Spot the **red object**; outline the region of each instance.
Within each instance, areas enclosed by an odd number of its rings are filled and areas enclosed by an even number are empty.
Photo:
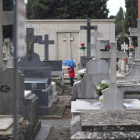
[[[86,44],[82,43],[81,46],[84,46]]]
[[[71,68],[68,68],[67,72],[69,72],[69,77],[75,77],[75,75],[74,68],[70,67]]]

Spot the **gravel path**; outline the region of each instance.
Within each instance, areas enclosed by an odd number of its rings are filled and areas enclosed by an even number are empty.
[[[56,127],[70,127],[70,120],[39,120],[41,121],[41,125],[50,125]]]

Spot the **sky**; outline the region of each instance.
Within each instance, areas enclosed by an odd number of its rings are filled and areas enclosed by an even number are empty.
[[[126,13],[125,2],[125,0],[109,0],[107,3],[107,8],[108,8],[110,12],[108,16],[112,15],[116,15],[120,8],[121,6]]]
[[[122,5],[123,10],[126,11],[125,4],[125,0],[109,0],[107,3],[107,8],[108,8],[110,12],[108,16],[109,17],[111,15],[116,15],[119,10],[119,9]],[[27,2],[27,0],[23,0],[26,2]]]

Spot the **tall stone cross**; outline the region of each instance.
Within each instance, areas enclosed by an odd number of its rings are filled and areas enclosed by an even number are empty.
[[[94,37],[94,44],[91,44],[91,48],[93,51],[93,57],[97,56],[96,55],[95,53],[97,48],[96,45],[96,41],[97,41],[99,36],[101,35],[99,34],[103,35],[101,34],[103,33],[99,33],[98,30],[94,30],[94,32],[90,34]],[[105,49],[106,44],[108,43],[109,45],[109,40],[100,40],[100,49]]]
[[[124,44],[121,45],[121,50],[124,50],[125,53],[125,50],[128,50],[128,44],[125,44],[125,41]]]
[[[70,42],[74,39],[72,38],[74,37],[70,36],[70,33],[66,33],[66,37],[63,38],[64,41],[66,41],[65,56],[65,60],[68,60],[66,59],[71,60],[72,58],[71,59],[72,54],[72,50]]]
[[[87,18],[87,26],[80,26],[80,30],[81,29],[87,30],[87,57],[91,57],[91,45],[90,47],[91,43],[91,31],[92,29],[97,30],[97,26],[91,26],[91,19],[89,18]]]
[[[31,48],[31,53],[30,51],[31,54],[34,53],[34,43],[45,44],[45,60],[48,60],[48,55],[49,57],[48,51],[49,53],[49,49],[48,45],[50,44],[54,44],[54,41],[52,40],[48,40],[48,35],[45,35],[45,38],[43,42],[42,37],[43,36],[34,36],[34,28],[26,28],[26,49],[29,53],[29,48],[30,46]],[[29,44],[30,41],[32,43],[31,46]],[[28,54],[27,52],[26,54]]]
[[[3,0],[0,0],[0,70],[3,70],[3,25],[12,25],[14,21],[13,16],[13,11],[3,11]]]
[[[111,46],[110,52],[106,53],[106,58],[110,58],[110,79],[109,88],[102,91],[103,95],[103,106],[101,106],[101,109],[104,110],[124,110],[126,109],[123,104],[124,100],[124,92],[117,88],[116,71],[116,59],[119,58],[125,59],[127,57],[127,53],[125,52],[117,52],[117,42],[113,42],[112,41]]]
[[[136,52],[135,57],[135,61],[140,61],[140,19],[138,19],[138,28],[129,28],[130,36],[137,36],[138,38],[138,44],[137,51],[134,52]]]

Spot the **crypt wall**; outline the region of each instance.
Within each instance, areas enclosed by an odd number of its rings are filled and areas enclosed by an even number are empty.
[[[80,26],[86,26],[87,24],[86,19],[72,19],[68,20],[62,19],[64,20],[26,20],[26,28],[31,27],[29,28],[34,28],[34,34],[37,35],[42,35],[44,40],[44,35],[47,34],[49,35],[49,40],[54,40],[55,43],[49,45],[49,60],[61,60],[70,59],[74,58],[76,60],[76,64],[78,64],[80,61],[80,56],[82,56],[82,53],[80,49],[79,48],[81,43],[85,43],[85,47],[86,46],[87,34],[86,30],[80,30]],[[98,40],[104,40],[115,41],[115,28],[114,19],[91,19],[91,25],[97,25],[99,34],[101,35],[98,38]],[[44,60],[44,45],[40,45],[36,43],[34,44],[35,48],[35,52],[37,52],[40,56],[41,60]],[[94,38],[95,37],[91,36],[91,44],[94,44]],[[93,30],[90,32],[92,33],[95,31]]]

